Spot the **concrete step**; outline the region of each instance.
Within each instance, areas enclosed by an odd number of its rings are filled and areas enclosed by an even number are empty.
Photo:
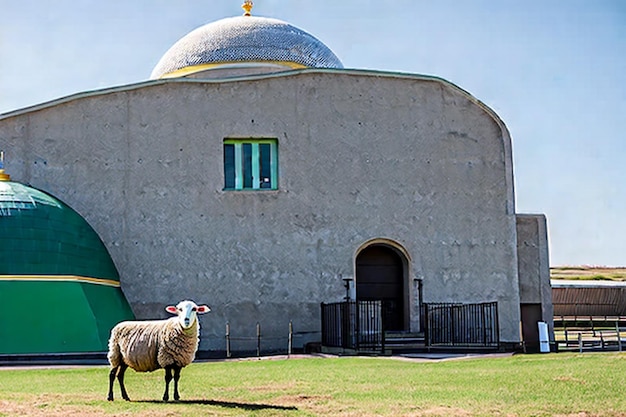
[[[425,347],[424,333],[406,332],[386,332],[385,337],[385,348],[395,353],[402,352],[406,352],[424,349]]]
[[[386,343],[405,343],[424,342],[424,333],[408,332],[385,332],[385,339]]]

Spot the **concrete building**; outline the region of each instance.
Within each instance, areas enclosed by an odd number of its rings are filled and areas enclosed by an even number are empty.
[[[497,302],[500,342],[511,349],[521,343],[520,320],[527,316],[529,333],[538,320],[552,322],[545,217],[516,214],[511,139],[504,122],[489,107],[451,82],[432,76],[346,69],[328,47],[307,33],[276,19],[243,15],[211,23],[190,33],[168,51],[146,82],[82,93],[0,115],[0,146],[6,153],[5,167],[13,179],[53,194],[82,215],[100,236],[119,271],[121,287],[138,319],[164,316],[163,307],[187,297],[211,305],[212,313],[202,317],[201,351],[224,351],[224,325],[229,322],[234,332],[252,334],[258,321],[270,347],[282,348],[289,320],[298,331],[307,332],[295,345],[320,340],[320,303],[343,300],[347,280],[352,298],[387,300],[389,330],[420,332],[420,302],[470,303]]]

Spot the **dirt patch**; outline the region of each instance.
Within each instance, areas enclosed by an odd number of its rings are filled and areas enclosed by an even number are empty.
[[[609,412],[600,414],[583,412],[567,414],[562,414],[554,415],[554,417],[626,417],[626,413],[622,412]]]
[[[255,392],[261,392],[259,393],[282,391],[292,390],[292,389],[296,388],[296,382],[292,382],[287,384],[279,384],[264,386],[259,386],[251,387],[247,388],[248,391]]]
[[[454,407],[434,407],[423,410],[415,411],[407,415],[407,417],[447,417],[451,416],[464,417],[472,416],[473,414],[466,410]]]
[[[32,416],[37,417],[41,416],[52,417],[62,417],[66,416],[73,417],[85,416],[90,417],[98,417],[111,415],[101,410],[94,408],[90,409],[82,406],[75,406],[56,404],[55,400],[51,398],[42,397],[36,399],[32,402],[27,404],[23,403],[18,403],[4,400],[0,401],[0,415],[15,416]]]
[[[583,385],[587,382],[581,379],[568,376],[561,376],[559,377],[554,378],[554,381],[563,382],[572,382],[577,383]]]
[[[300,403],[312,403],[322,401],[329,401],[333,399],[333,397],[329,395],[293,395],[289,396],[282,396],[277,399],[277,402],[282,403],[292,403],[296,404]]]

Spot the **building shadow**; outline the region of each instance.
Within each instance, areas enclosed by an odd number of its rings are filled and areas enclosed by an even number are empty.
[[[204,405],[238,409],[250,411],[265,410],[269,409],[274,410],[299,410],[294,406],[284,406],[268,404],[248,403],[234,402],[214,400],[188,400],[170,401],[166,402],[159,400],[138,400],[130,402],[145,403],[154,403],[196,405]]]

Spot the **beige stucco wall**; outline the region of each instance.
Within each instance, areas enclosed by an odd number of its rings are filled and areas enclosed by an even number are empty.
[[[83,94],[0,117],[0,145],[7,153],[6,169],[13,179],[50,192],[82,214],[101,236],[120,271],[124,291],[139,318],[164,317],[163,306],[187,297],[211,305],[213,312],[202,317],[202,349],[224,349],[224,324],[229,321],[234,333],[253,335],[255,323],[259,321],[266,336],[286,335],[288,322],[293,319],[295,331],[319,331],[319,302],[338,301],[345,295],[342,278],[354,276],[355,251],[370,239],[383,238],[402,248],[409,256],[407,280],[423,279],[424,302],[499,302],[501,341],[519,342],[519,295],[511,149],[507,130],[494,113],[458,87],[438,78],[345,70],[306,70],[274,75],[222,81],[182,80],[157,81]],[[277,137],[279,154],[279,190],[259,192],[224,192],[222,140],[227,137]],[[412,317],[418,316],[414,282],[407,282]]]

